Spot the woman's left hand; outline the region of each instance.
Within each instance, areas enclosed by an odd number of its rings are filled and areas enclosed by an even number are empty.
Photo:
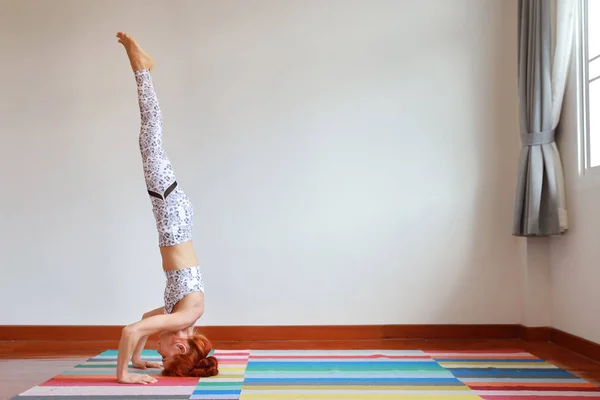
[[[134,373],[132,374],[125,374],[121,377],[118,377],[117,380],[119,383],[128,384],[145,384],[143,385],[150,384],[158,382],[157,379],[149,375],[145,375]]]

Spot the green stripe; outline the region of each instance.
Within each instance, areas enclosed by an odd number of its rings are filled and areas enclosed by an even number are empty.
[[[196,390],[239,390],[243,387],[242,382],[239,383],[241,384],[235,385],[221,385],[217,386],[208,384],[206,383],[200,384],[196,386]]]
[[[240,386],[244,383],[242,382],[215,382],[211,381],[201,380],[198,385],[199,386],[208,386],[212,387],[217,386],[219,387],[224,386]]]
[[[326,376],[361,377],[413,377],[411,376],[420,377],[425,376],[439,378],[453,377],[454,376],[450,371],[442,370],[427,371],[419,370],[399,370],[382,371],[370,370],[358,370],[354,371],[338,370],[327,370],[324,375],[319,374],[318,376]],[[262,377],[270,373],[277,374],[283,371],[278,370],[270,370],[268,371],[246,371],[245,377],[247,378]],[[299,377],[301,378],[305,376],[313,377],[321,371],[307,370],[301,371],[291,371],[294,377]],[[284,377],[288,377],[291,375],[284,375]]]

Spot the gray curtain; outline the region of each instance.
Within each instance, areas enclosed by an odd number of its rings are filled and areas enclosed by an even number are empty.
[[[555,142],[555,129],[558,121],[553,118],[552,67],[552,0],[519,0],[519,23],[518,27],[519,39],[518,75],[519,97],[520,131],[522,146],[518,167],[513,233],[517,236],[544,236],[557,235],[566,231],[566,209],[564,191],[564,180],[559,152]]]

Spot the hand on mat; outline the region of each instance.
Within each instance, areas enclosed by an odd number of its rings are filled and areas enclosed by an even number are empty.
[[[118,380],[119,383],[134,384],[142,384],[155,383],[159,381],[155,378],[149,375],[141,374],[127,374]]]
[[[133,367],[137,369],[141,369],[144,370],[148,368],[155,368],[159,369],[163,367],[160,363],[152,362],[141,360],[133,360],[132,363]]]

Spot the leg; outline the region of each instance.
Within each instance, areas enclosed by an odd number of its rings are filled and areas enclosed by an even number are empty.
[[[139,143],[143,164],[145,180],[148,192],[150,196],[159,235],[159,245],[164,247],[175,245],[191,240],[191,230],[193,223],[193,208],[182,188],[178,185],[172,165],[163,147],[162,137],[163,133],[162,128],[163,124],[161,111],[149,71],[145,70],[135,71],[135,76],[137,83],[139,103],[142,125],[140,130]]]
[[[127,50],[136,80],[141,118],[141,126],[139,138],[139,143],[143,164],[146,185],[151,200],[161,247],[176,245],[191,240],[191,231],[193,223],[193,208],[187,196],[178,184],[170,161],[163,147],[163,126],[162,115],[150,72],[154,64],[151,57],[141,49],[135,40],[126,34],[118,33],[119,42],[123,44]]]
[[[141,127],[139,137],[139,145],[144,168],[144,174],[147,188],[151,196],[163,200],[173,190],[176,185],[175,175],[169,159],[163,147],[163,133],[162,129],[163,125],[162,114],[156,94],[153,85],[152,78],[148,70],[139,70],[135,72],[138,94],[138,99],[141,117]]]

